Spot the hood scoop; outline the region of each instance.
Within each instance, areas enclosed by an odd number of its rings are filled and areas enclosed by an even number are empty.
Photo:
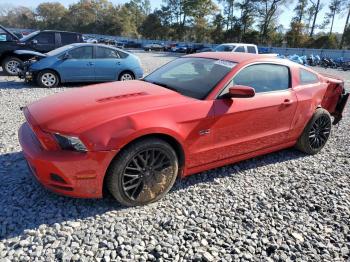
[[[102,103],[111,101],[121,99],[135,97],[147,95],[147,93],[145,92],[139,92],[137,93],[131,93],[122,95],[107,97],[96,100],[96,102]]]

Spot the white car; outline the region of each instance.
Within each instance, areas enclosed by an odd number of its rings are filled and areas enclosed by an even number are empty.
[[[253,53],[258,54],[258,50],[257,46],[253,44],[237,43],[226,43],[218,45],[214,49],[214,51],[223,52],[236,52],[249,53]]]

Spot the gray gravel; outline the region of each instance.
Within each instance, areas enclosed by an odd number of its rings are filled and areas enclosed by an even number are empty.
[[[37,183],[27,170],[17,139],[17,130],[24,119],[18,107],[67,88],[62,87],[51,90],[27,86],[14,78],[0,76],[0,99],[1,103],[0,122],[0,261],[213,261],[350,261],[350,157],[350,111],[348,106],[344,119],[340,125],[334,127],[331,139],[320,155],[307,156],[293,149],[285,150],[236,164],[197,174],[176,183],[174,188],[162,201],[143,207],[123,208],[110,197],[100,200],[89,200],[73,199],[56,195],[47,191]],[[139,52],[146,73],[175,57],[163,53],[151,54]],[[350,73],[328,69],[327,72],[347,78],[347,87],[350,87]]]

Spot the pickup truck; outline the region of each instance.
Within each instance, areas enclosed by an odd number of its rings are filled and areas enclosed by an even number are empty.
[[[31,58],[31,56],[25,55],[20,55],[15,53],[14,51],[19,50],[30,50],[45,53],[57,48],[68,44],[75,43],[83,42],[82,34],[78,33],[61,31],[46,30],[42,31],[36,31],[20,39],[14,34],[2,26],[0,24],[0,32],[1,36],[0,43],[0,64],[5,74],[10,75],[17,75],[18,71],[18,66],[23,62]]]

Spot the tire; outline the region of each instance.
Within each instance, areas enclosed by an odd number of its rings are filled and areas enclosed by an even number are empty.
[[[119,75],[118,81],[119,79],[119,81],[123,81],[134,80],[135,78],[135,77],[133,73],[129,71],[125,71],[123,72]]]
[[[296,148],[301,151],[307,154],[313,155],[318,153],[325,145],[328,140],[331,130],[331,117],[328,111],[321,108],[316,110],[316,111],[311,119],[304,129],[296,144]]]
[[[178,159],[175,151],[170,145],[161,139],[153,138],[146,139],[137,141],[123,149],[113,161],[107,173],[106,182],[107,188],[117,201],[126,206],[139,206],[154,202],[163,197],[172,187],[178,174]]]
[[[17,76],[18,74],[18,72],[17,67],[23,63],[23,61],[22,60],[18,58],[13,56],[9,56],[4,59],[2,63],[2,68],[5,73],[10,76]]]
[[[44,71],[40,71],[37,76],[37,83],[40,87],[47,88],[52,88],[56,87],[59,83],[60,82],[59,77],[57,73],[51,70],[42,70]]]

